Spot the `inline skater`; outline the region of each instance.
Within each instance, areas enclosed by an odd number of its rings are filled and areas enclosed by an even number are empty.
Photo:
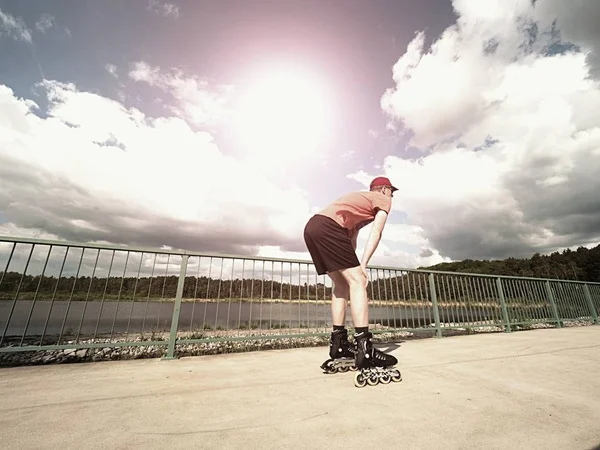
[[[307,223],[304,230],[304,239],[318,274],[327,274],[332,280],[334,284],[331,309],[333,328],[330,341],[330,358],[321,367],[327,372],[346,371],[350,369],[360,369],[355,378],[356,385],[375,384],[380,381],[386,383],[391,380],[400,381],[400,373],[395,369],[391,371],[385,370],[397,364],[396,358],[375,348],[372,343],[372,334],[369,330],[367,286],[368,281],[367,266],[378,245],[391,208],[392,197],[396,189],[387,177],[377,177],[371,181],[369,191],[352,192],[341,197],[313,216]],[[359,231],[369,223],[373,223],[361,261],[357,258],[356,250]],[[355,346],[354,351],[348,340],[348,334],[345,325],[347,299],[351,299],[351,311],[355,332],[354,336]]]

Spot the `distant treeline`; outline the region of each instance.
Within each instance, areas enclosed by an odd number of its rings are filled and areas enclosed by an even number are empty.
[[[32,299],[37,291],[37,298],[41,300],[56,299],[91,300],[140,299],[173,299],[176,295],[178,276],[132,277],[77,277],[64,277],[23,275],[17,272],[0,273],[0,299],[13,299],[18,289],[20,300]],[[458,262],[438,264],[424,269],[479,274],[516,276],[600,282],[600,246],[590,250],[583,248],[573,251],[556,252],[547,256],[536,254],[531,259],[520,259],[510,258],[498,261],[480,261],[466,260]],[[188,276],[184,283],[183,298],[210,299],[267,299],[316,300],[331,299],[331,288],[320,283],[300,284],[258,279],[224,279]],[[427,300],[429,296],[429,281],[426,273],[372,271],[373,279],[368,286],[368,297],[374,300]],[[494,298],[496,294],[494,279],[475,277],[456,277],[445,276],[435,278],[439,301],[467,298],[473,299]],[[512,288],[515,298],[528,293],[532,288],[522,283]],[[386,278],[377,279],[378,275]]]
[[[179,276],[131,277],[94,277],[92,281],[89,276],[75,278],[74,276],[58,278],[53,276],[25,276],[21,282],[22,274],[15,272],[7,272],[0,286],[0,298],[13,297],[21,281],[20,297],[29,297],[38,290],[38,297],[51,298],[55,290],[62,299],[70,297],[72,291],[75,299],[85,299],[89,291],[89,298],[95,299],[120,297],[126,299],[137,298],[141,299],[150,298],[174,298],[176,294]],[[283,284],[269,280],[245,279],[222,280],[213,278],[188,276],[185,281],[183,293],[184,298],[249,298],[270,298],[272,294],[274,298],[307,298],[307,290],[306,286]],[[307,288],[313,299],[315,295],[315,285]],[[323,295],[324,285],[317,285],[320,299]]]
[[[596,282],[600,282],[600,245],[590,249],[581,246],[575,251],[567,249],[561,253],[557,252],[547,255],[534,254],[531,258],[525,259],[508,258],[503,260],[475,260],[467,259],[462,261],[447,263],[442,263],[428,267],[421,267],[424,269],[455,272],[475,273],[495,275],[518,276],[540,278],[548,278]]]
[[[144,299],[175,298],[178,281],[178,276],[132,277],[93,277],[67,277],[41,276],[23,275],[17,272],[6,272],[0,285],[0,299],[13,299],[18,289],[20,299],[32,299],[37,291],[37,298],[46,300],[54,297],[58,299],[67,299],[71,297],[75,300],[97,299],[133,299]],[[331,298],[331,288],[321,283],[301,284],[282,283],[278,281],[255,279],[224,279],[188,276],[184,282],[183,298],[211,299],[228,298],[249,299],[322,300]],[[408,298],[426,299],[428,295],[428,282],[426,274],[410,273],[399,276],[376,280],[368,285],[369,298],[384,300]]]

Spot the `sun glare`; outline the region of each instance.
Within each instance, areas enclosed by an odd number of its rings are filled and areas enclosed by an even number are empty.
[[[236,133],[239,144],[244,150],[246,158],[266,166],[295,164],[309,157],[315,157],[318,150],[322,150],[328,126],[328,111],[322,84],[314,77],[302,72],[289,70],[276,70],[257,77],[250,82],[240,98],[236,111]]]

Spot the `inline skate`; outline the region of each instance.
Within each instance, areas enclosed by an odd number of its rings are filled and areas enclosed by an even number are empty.
[[[340,372],[355,371],[355,353],[351,345],[348,340],[348,333],[346,329],[341,330],[336,330],[332,332],[330,342],[329,358],[320,366],[324,373],[330,374]]]
[[[394,367],[398,361],[394,356],[382,352],[374,347],[372,341],[372,333],[366,332],[354,336],[355,344],[356,359],[355,366],[358,370],[354,378],[355,387],[365,387],[367,384],[373,386],[379,383],[385,384],[402,381],[402,377],[400,371]]]

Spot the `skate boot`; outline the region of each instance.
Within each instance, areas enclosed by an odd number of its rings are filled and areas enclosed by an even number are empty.
[[[369,331],[361,334],[355,335],[356,357],[356,367],[359,371],[355,374],[355,387],[363,387],[368,384],[373,386],[379,383],[386,384],[390,383],[391,381],[398,382],[402,380],[400,371],[394,367],[398,361],[394,356],[382,352],[374,347],[372,341],[372,335]]]
[[[336,330],[331,334],[329,355],[331,359],[327,359],[321,366],[321,369],[326,373],[346,372],[349,370],[356,370],[355,365],[355,355],[352,347],[347,338],[348,337],[348,333],[346,329],[342,330]]]

